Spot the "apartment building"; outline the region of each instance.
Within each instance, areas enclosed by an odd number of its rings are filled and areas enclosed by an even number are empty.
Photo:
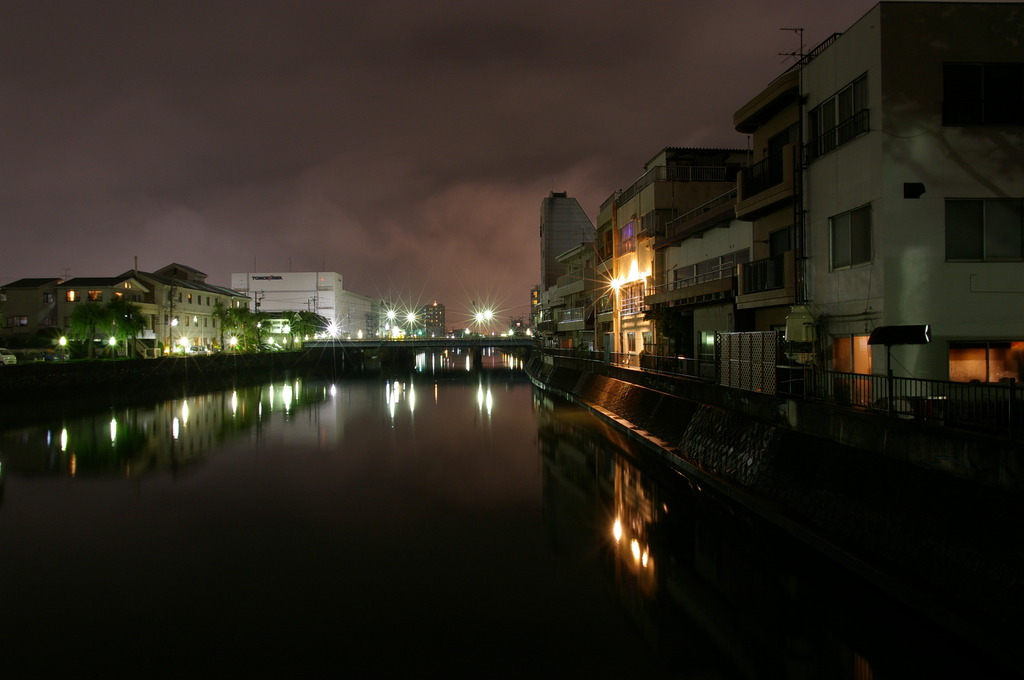
[[[25,338],[48,333],[52,334],[60,331],[56,287],[64,281],[59,278],[24,278],[9,283],[0,288],[0,302],[3,312],[3,323],[0,333],[5,338]]]
[[[802,238],[808,265],[805,302],[819,332],[822,363],[836,370],[879,373],[888,364],[897,376],[989,382],[1024,377],[1024,57],[1019,41],[1024,32],[1024,3],[882,2],[814,55],[798,72],[805,128],[803,202],[806,228]],[[890,348],[867,343],[872,331],[881,326],[928,325],[931,342]]]
[[[152,315],[145,338],[150,341],[149,354],[166,353],[179,348],[221,348],[222,333],[217,309],[247,308],[249,301],[245,295],[228,288],[206,283],[207,274],[186,265],[171,263],[153,272],[133,270],[122,275],[134,277],[145,287],[140,303],[144,313]]]
[[[692,209],[710,202],[735,188],[737,174],[747,161],[747,150],[666,147],[645,164],[642,176],[626,190],[613,193],[600,207],[597,230],[597,247],[604,260],[595,270],[608,281],[607,305],[599,305],[598,323],[605,349],[614,353],[634,357],[641,352],[659,352],[656,326],[649,313],[650,296],[657,292],[657,282],[676,275],[667,268],[679,262],[666,258],[664,249],[659,260],[656,244],[667,238],[669,224]],[[667,310],[673,300],[662,300]],[[667,348],[668,338],[662,344]]]

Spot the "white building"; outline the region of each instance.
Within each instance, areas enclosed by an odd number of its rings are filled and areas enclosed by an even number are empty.
[[[343,276],[334,272],[248,272],[232,274],[231,288],[250,297],[253,310],[272,314],[284,312],[305,311],[315,312],[334,324],[340,336],[363,337],[371,335],[376,331],[380,305],[370,298],[343,289]]]
[[[894,374],[913,377],[994,382],[1024,373],[1024,184],[1024,10],[1020,3],[881,2],[799,71],[805,121],[805,191],[808,304],[831,354],[862,353],[865,360],[853,363],[876,373],[886,370],[886,347],[866,345],[867,336],[879,326],[928,324],[932,342],[892,349]]]

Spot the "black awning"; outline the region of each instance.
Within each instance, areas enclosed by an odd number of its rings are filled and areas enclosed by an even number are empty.
[[[926,344],[930,342],[930,327],[926,324],[920,325],[905,325],[883,326],[876,327],[871,333],[868,340],[868,345],[883,345],[887,346],[911,344]]]

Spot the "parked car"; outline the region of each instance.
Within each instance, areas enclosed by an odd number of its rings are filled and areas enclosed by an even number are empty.
[[[0,365],[12,365],[17,363],[17,359],[15,355],[11,353],[8,349],[4,348],[0,348]]]

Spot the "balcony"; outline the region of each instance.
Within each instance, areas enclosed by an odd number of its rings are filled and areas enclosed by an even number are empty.
[[[713,302],[734,297],[737,282],[735,265],[727,264],[716,270],[684,279],[660,283],[655,286],[653,293],[645,298],[646,304],[652,306],[660,304],[687,305]]]
[[[806,154],[808,162],[812,161],[847,143],[859,135],[869,131],[869,109],[863,109],[829,130],[825,131],[806,145]]]
[[[738,179],[738,194],[736,208],[736,219],[752,221],[776,209],[779,204],[793,201],[796,195],[796,174],[799,145],[795,143],[785,145],[780,152],[742,170]]]
[[[795,260],[793,251],[787,251],[783,254],[739,265],[738,273],[736,309],[746,309],[793,304],[795,300]]]
[[[586,330],[586,307],[582,306],[562,310],[561,316],[558,322],[558,331]]]

